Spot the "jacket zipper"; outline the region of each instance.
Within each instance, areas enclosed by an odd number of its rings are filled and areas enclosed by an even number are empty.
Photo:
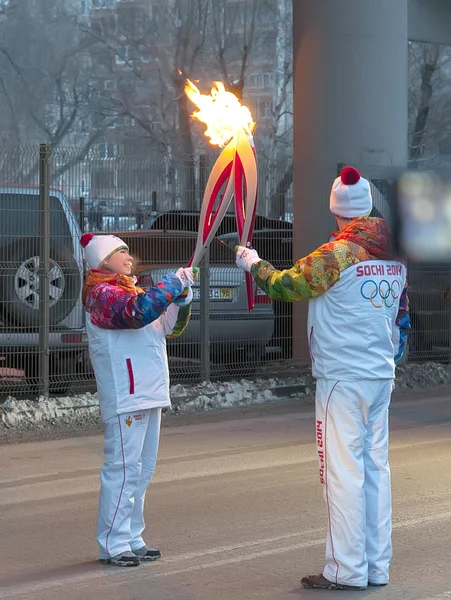
[[[131,359],[127,357],[126,362],[128,371],[129,379],[129,391],[130,395],[136,394],[135,393],[135,384],[133,368]]]

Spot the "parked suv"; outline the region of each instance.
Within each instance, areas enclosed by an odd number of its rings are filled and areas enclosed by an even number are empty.
[[[160,213],[151,213],[143,226],[147,229],[166,231],[183,231],[198,232],[200,217],[200,212],[191,212],[179,210],[172,210]],[[266,230],[275,230],[291,228],[291,223],[270,218],[260,215],[256,215],[254,225],[254,232]],[[220,236],[224,234],[233,233],[237,230],[236,215],[232,212],[225,215],[219,226],[217,235]]]
[[[272,337],[274,328],[274,314],[270,299],[260,290],[256,291],[256,304],[252,313],[248,313],[246,290],[244,273],[235,266],[234,252],[218,239],[214,239],[210,247],[210,347],[213,370],[221,371],[221,375],[242,372],[250,373],[255,367],[265,359],[268,345]],[[127,231],[116,234],[129,245],[130,251],[138,263],[137,274],[144,288],[160,280],[165,274],[187,264],[195,248],[196,234],[192,232],[172,231],[131,232]],[[200,276],[193,287],[194,297],[191,322],[182,337],[169,341],[168,351],[173,363],[178,361],[182,369],[193,360],[193,374],[200,357],[201,332],[200,297]]]
[[[39,366],[40,284],[38,272],[40,260],[40,200],[38,187],[0,186],[0,350],[1,368],[16,368],[25,375],[26,380],[18,386],[29,392],[31,383],[36,389]],[[62,374],[67,372],[67,364],[75,361],[84,342],[84,313],[80,298],[83,274],[83,261],[79,244],[80,230],[66,197],[59,190],[50,190],[50,272],[49,291],[50,313],[50,350],[52,385],[53,391],[63,391],[69,382],[62,381]],[[5,381],[5,371],[1,379]]]

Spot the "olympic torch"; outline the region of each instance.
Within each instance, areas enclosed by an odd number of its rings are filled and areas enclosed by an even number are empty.
[[[233,199],[235,199],[235,207],[239,245],[250,246],[255,218],[257,201],[257,169],[256,154],[253,136],[255,124],[248,108],[242,105],[234,94],[226,91],[222,83],[216,82],[209,95],[203,95],[193,83],[188,80],[185,90],[188,97],[198,109],[194,112],[193,117],[207,125],[205,136],[210,139],[210,144],[224,148],[213,167],[206,186],[202,202],[197,243],[189,266],[197,266],[215,235]],[[249,313],[254,308],[254,283],[251,275],[246,272],[246,284]]]

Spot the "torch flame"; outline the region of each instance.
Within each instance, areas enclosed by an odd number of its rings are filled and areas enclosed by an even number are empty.
[[[198,88],[189,80],[187,80],[185,92],[189,99],[197,106],[198,110],[193,113],[192,117],[208,125],[204,135],[209,138],[212,145],[223,147],[242,129],[251,136],[255,126],[251,112],[246,106],[242,105],[238,99],[233,93],[226,91],[222,82],[215,82],[210,95],[201,94]]]

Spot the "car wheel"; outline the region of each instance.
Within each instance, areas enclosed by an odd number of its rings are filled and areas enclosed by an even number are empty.
[[[3,315],[9,323],[23,327],[34,327],[39,325],[40,317],[40,284],[39,269],[40,265],[39,246],[39,240],[25,240],[12,245],[5,251],[5,255],[2,261],[3,265],[0,294]],[[49,299],[50,324],[55,325],[64,320],[73,309],[79,297],[81,286],[81,275],[78,265],[68,250],[53,243],[50,249],[50,266]]]

